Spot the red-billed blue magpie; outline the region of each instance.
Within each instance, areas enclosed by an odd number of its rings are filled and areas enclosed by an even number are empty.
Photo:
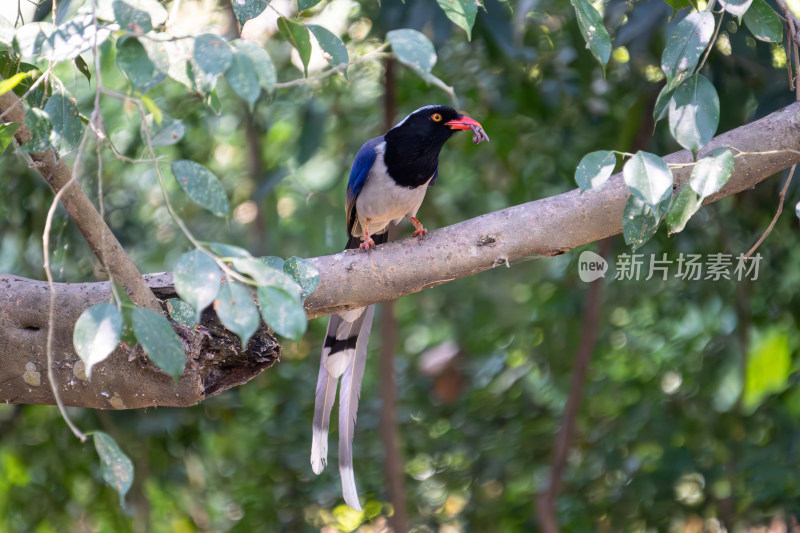
[[[443,144],[458,130],[473,130],[475,143],[489,140],[479,123],[447,106],[431,105],[416,110],[382,136],[367,141],[358,152],[352,167],[347,189],[346,218],[348,237],[347,249],[369,250],[387,241],[389,224],[398,224],[405,217],[415,226],[414,236],[423,237],[427,231],[415,217],[428,187],[435,184],[438,174],[438,157]],[[361,510],[354,478],[352,455],[352,447],[359,399],[375,305],[331,315],[322,351],[316,394],[311,457],[311,466],[316,475],[322,472],[327,462],[328,428],[338,380],[342,378],[339,400],[339,465],[345,502],[355,510]]]

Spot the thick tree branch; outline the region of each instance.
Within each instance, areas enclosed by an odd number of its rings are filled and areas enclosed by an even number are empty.
[[[263,324],[243,351],[238,337],[224,328],[210,308],[204,314],[200,325],[195,330],[176,326],[187,356],[187,366],[176,387],[171,377],[152,366],[138,345],[133,351],[121,346],[104,361],[92,367],[91,381],[87,381],[78,358],[73,349],[72,336],[74,325],[83,310],[91,305],[109,300],[109,282],[94,283],[59,284],[56,293],[56,316],[53,348],[55,378],[64,404],[101,409],[119,409],[155,406],[188,406],[235,386],[245,383],[276,362],[280,354],[280,347]],[[48,323],[49,292],[47,283],[0,274],[0,401],[8,403],[37,404],[54,404],[55,400],[47,380],[45,351]],[[164,299],[176,296],[173,288],[155,283],[155,295]]]
[[[306,302],[309,317],[315,317],[394,298],[419,291],[526,257],[559,255],[580,246],[621,232],[623,210],[629,194],[621,174],[616,174],[600,188],[581,194],[576,190],[487,214],[432,232],[421,242],[409,239],[382,245],[369,255],[352,251],[311,259],[321,272],[321,284]],[[744,155],[736,158],[734,173],[726,186],[705,201],[709,203],[753,187],[762,180],[800,161],[800,103],[794,103],[760,120],[715,137],[701,152],[701,156],[714,148],[727,146],[746,152],[769,152],[768,154]],[[690,151],[682,151],[664,157],[669,164],[684,164],[692,162]],[[676,190],[688,180],[691,167],[676,169]]]
[[[52,149],[43,152],[30,154],[33,161],[32,167],[38,171],[56,193],[67,185],[68,189],[61,195],[61,201],[71,218],[83,235],[93,252],[112,277],[125,288],[134,303],[157,312],[161,311],[159,303],[147,286],[141,274],[76,180],[70,181],[72,177],[71,170],[61,158],[57,159]],[[31,134],[25,125],[25,109],[14,92],[10,91],[0,96],[0,113],[4,113],[3,122],[17,122],[21,123],[15,134],[16,141],[22,144],[31,139]]]
[[[310,318],[341,310],[389,300],[529,256],[555,256],[580,246],[621,232],[622,215],[628,192],[620,174],[614,176],[601,188],[580,195],[577,190],[498,211],[434,231],[421,243],[411,239],[385,244],[369,254],[347,252],[311,259],[321,272],[321,284],[305,303]],[[204,377],[216,372],[225,387],[236,385],[224,376],[241,370],[238,365],[258,365],[251,350],[242,358],[226,360],[225,370],[218,369],[213,336],[203,348],[189,353],[191,364],[178,389],[171,388],[168,377],[149,368],[137,354],[119,350],[93,372],[92,384],[80,384],[94,391],[86,396],[69,390],[70,367],[77,361],[71,342],[74,322],[85,307],[108,298],[108,283],[59,284],[57,307],[56,359],[66,404],[99,407],[109,403],[102,393],[125,393],[125,407],[152,405],[187,405],[203,399]],[[43,386],[38,393],[24,383],[27,361],[42,373],[44,366],[43,344],[48,296],[46,283],[0,275],[0,400],[21,403],[49,403],[53,401]],[[725,145],[745,153],[736,159],[735,171],[725,188],[707,199],[708,203],[735,194],[800,161],[800,103],[795,103],[751,124],[738,128],[711,140],[705,151]],[[162,297],[174,294],[171,273],[145,276],[148,286]],[[690,153],[683,151],[664,158],[673,165],[691,163]],[[677,188],[688,180],[690,167],[676,170]],[[240,384],[269,364],[265,363],[257,371],[241,372]],[[147,380],[163,382],[160,389],[147,389]]]

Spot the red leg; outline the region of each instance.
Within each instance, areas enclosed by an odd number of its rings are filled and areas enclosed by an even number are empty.
[[[366,219],[365,224],[363,239],[363,241],[360,245],[360,249],[369,252],[370,248],[374,249],[376,246],[374,241],[371,237],[369,231],[369,220],[371,219]]]
[[[421,238],[428,233],[428,230],[424,228],[421,222],[416,218],[411,216],[407,218],[409,218],[410,222],[415,226],[415,230],[412,236]]]

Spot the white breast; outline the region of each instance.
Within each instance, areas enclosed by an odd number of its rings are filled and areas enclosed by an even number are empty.
[[[362,235],[366,219],[370,219],[369,227],[370,233],[377,233],[384,229],[392,221],[398,221],[407,216],[415,216],[424,198],[430,179],[424,184],[415,188],[398,186],[388,174],[383,158],[385,142],[376,147],[377,156],[368,178],[356,202],[356,207],[358,222],[353,228],[353,235]]]

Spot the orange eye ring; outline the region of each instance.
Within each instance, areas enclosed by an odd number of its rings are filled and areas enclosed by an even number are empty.
[[[440,122],[442,121],[442,117],[441,114],[437,113],[435,113],[431,115],[431,119],[435,122]]]

